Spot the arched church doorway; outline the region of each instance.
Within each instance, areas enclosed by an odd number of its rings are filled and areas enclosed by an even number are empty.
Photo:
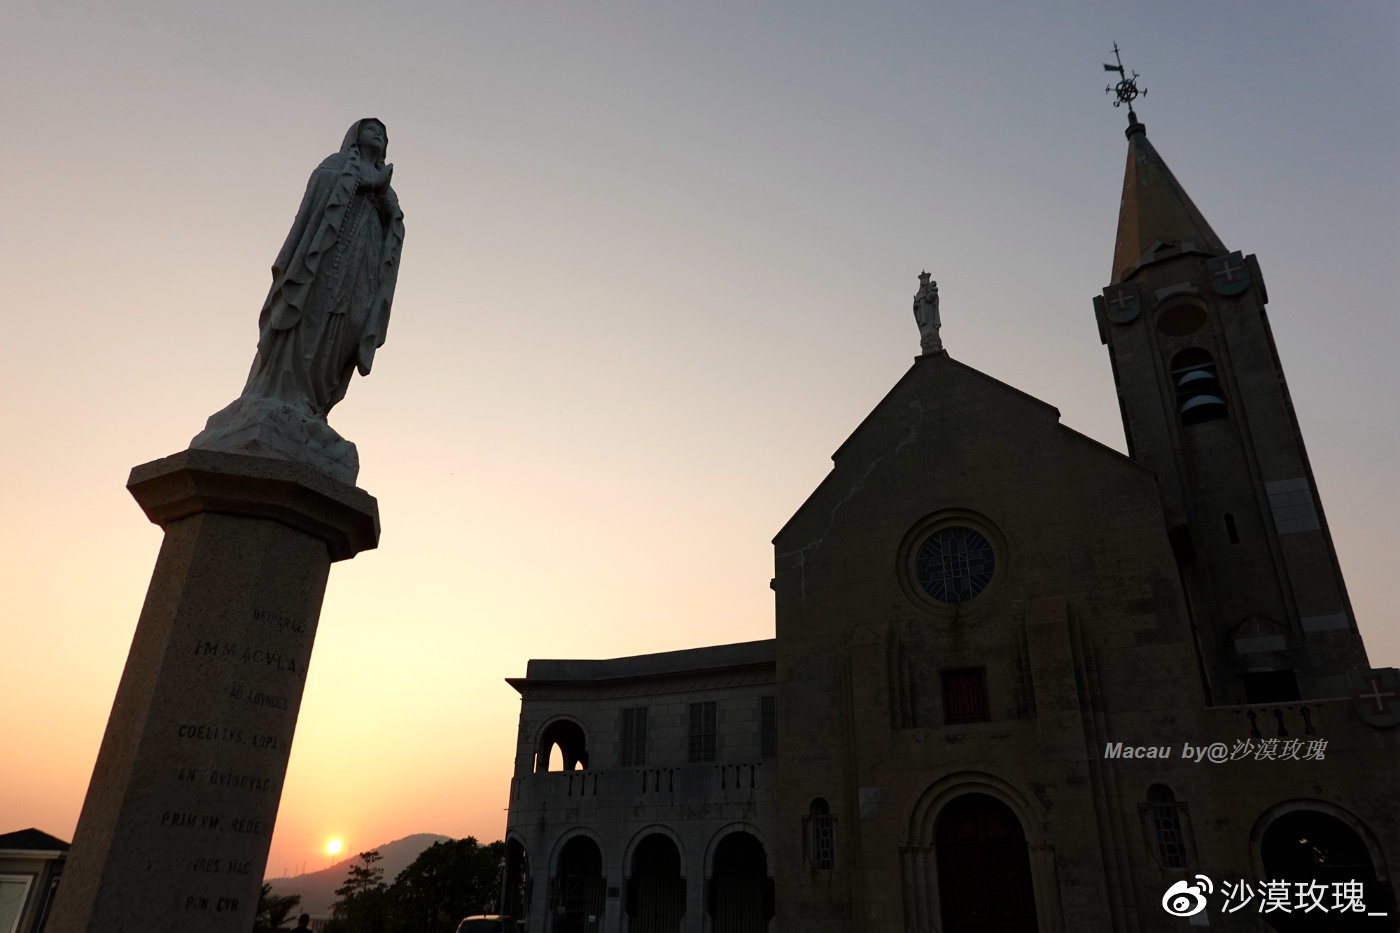
[[[945,806],[938,818],[935,838],[943,933],[1035,933],[1037,925],[1028,849],[1021,824],[1009,807],[989,794],[968,793],[958,797]]]
[[[1326,887],[1322,900],[1328,909],[1325,914],[1317,911],[1284,913],[1280,911],[1265,912],[1263,919],[1279,933],[1298,931],[1363,931],[1392,929],[1395,912],[1394,894],[1381,884],[1365,843],[1353,828],[1335,816],[1318,810],[1300,809],[1285,813],[1269,824],[1260,841],[1261,858],[1267,880],[1288,880],[1291,891],[1298,891],[1297,884],[1315,883]],[[1366,910],[1361,912],[1333,911],[1334,891],[1348,890],[1337,886],[1359,881]],[[1372,911],[1389,913],[1387,918],[1365,916]]]
[[[766,854],[761,843],[747,832],[734,832],[724,837],[716,847],[709,886],[708,905],[714,933],[766,933],[769,921],[774,914],[774,888],[767,871]]]
[[[560,852],[558,867],[551,894],[550,912],[553,919],[552,933],[597,933],[601,925],[605,903],[606,881],[602,871],[601,853],[593,840],[584,836],[576,836],[568,841]]]
[[[626,912],[629,919],[628,933],[676,933],[680,930],[685,906],[686,882],[681,873],[681,857],[675,843],[664,834],[656,833],[643,838],[634,852],[627,889]]]

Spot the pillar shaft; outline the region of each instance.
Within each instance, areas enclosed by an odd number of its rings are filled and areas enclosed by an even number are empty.
[[[330,564],[378,543],[377,507],[373,497],[300,463],[193,449],[134,469],[128,488],[165,535],[101,746],[49,928],[56,933],[187,931],[246,933],[253,923]]]

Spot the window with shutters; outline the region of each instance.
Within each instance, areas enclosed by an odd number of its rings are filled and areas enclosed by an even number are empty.
[[[824,798],[815,798],[810,805],[807,823],[808,835],[807,841],[808,859],[813,869],[819,871],[834,871],[835,817],[831,814],[829,805]]]
[[[942,675],[944,718],[946,724],[981,722],[990,720],[984,667],[943,671]]]
[[[760,734],[759,753],[761,758],[776,758],[776,696],[762,696],[760,700]]]
[[[641,766],[646,764],[647,740],[647,707],[622,709],[619,762],[623,766]]]
[[[689,704],[688,762],[707,762],[716,760],[717,720],[717,703],[713,701]]]

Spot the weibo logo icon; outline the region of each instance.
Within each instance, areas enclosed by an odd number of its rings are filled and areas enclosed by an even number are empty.
[[[1162,898],[1162,907],[1168,914],[1178,917],[1190,917],[1202,911],[1206,906],[1206,894],[1213,893],[1213,884],[1210,878],[1204,875],[1199,874],[1194,877],[1203,884],[1191,884],[1186,880],[1179,880],[1169,887]]]

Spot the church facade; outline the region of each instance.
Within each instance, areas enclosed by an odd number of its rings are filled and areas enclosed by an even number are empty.
[[[1400,672],[1368,665],[1271,335],[1260,263],[1223,245],[1130,114],[1127,164],[1111,281],[1093,305],[1118,390],[1129,454],[1125,456],[1059,424],[1058,410],[950,357],[938,341],[937,288],[925,278],[914,305],[924,352],[833,456],[833,470],[774,538],[776,620],[774,640],[607,661],[533,661],[515,685],[523,702],[508,820],[505,908],[538,933],[789,931],[1020,931],[1397,929],[1393,874],[1400,865]]]

